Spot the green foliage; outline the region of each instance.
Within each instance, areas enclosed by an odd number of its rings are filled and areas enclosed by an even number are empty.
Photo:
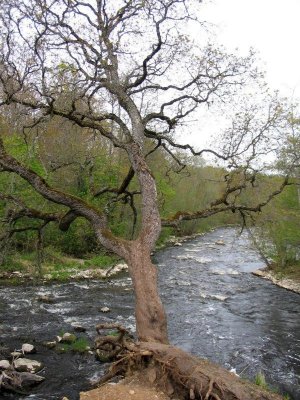
[[[282,275],[288,274],[294,276],[295,278],[300,277],[300,210],[298,200],[297,186],[293,185],[286,188],[269,206],[265,208],[263,212],[257,219],[257,226],[256,235],[258,236],[261,249],[266,256],[273,260],[275,270]],[[274,182],[278,179],[273,178]]]
[[[58,351],[64,352],[68,352],[70,351],[79,353],[83,353],[90,349],[89,343],[87,339],[84,337],[79,337],[81,338],[77,338],[75,342],[68,344],[70,343],[60,343],[57,348]]]
[[[97,255],[96,255],[89,259],[84,262],[84,267],[88,267],[101,268],[105,269],[107,267],[111,265],[115,262],[117,261],[118,257],[113,255],[101,254]]]
[[[82,218],[77,218],[74,222],[70,227],[67,232],[62,232],[53,224],[48,226],[45,233],[45,237],[44,241],[46,246],[48,245],[55,246],[60,252],[77,257],[84,257],[88,253],[95,251],[97,247],[96,239],[93,231],[90,225],[86,220]]]
[[[32,170],[40,175],[40,176],[45,177],[45,170],[39,158],[38,157],[38,153],[36,148],[32,146],[31,148],[25,143],[23,138],[19,135],[13,134],[14,135],[4,136],[4,143],[6,148],[9,153],[18,160],[23,162],[28,167]]]
[[[270,392],[274,393],[278,393],[278,389],[270,386],[266,381],[265,376],[261,371],[259,372],[258,372],[254,379],[254,383],[258,386]],[[290,396],[288,394],[284,394],[283,397],[284,400],[290,400]]]
[[[173,235],[173,229],[168,227],[169,228],[163,228],[161,232],[160,236],[156,244],[157,249],[158,248],[162,247],[167,243],[169,238]]]
[[[17,259],[15,258],[11,255],[10,255],[6,257],[5,262],[1,265],[0,270],[4,272],[12,272],[17,271],[22,272],[25,270],[24,263],[22,263],[20,259]]]
[[[260,372],[255,376],[255,380],[254,381],[256,385],[261,387],[265,389],[268,389],[269,388],[267,383],[266,382],[264,374],[261,372]]]

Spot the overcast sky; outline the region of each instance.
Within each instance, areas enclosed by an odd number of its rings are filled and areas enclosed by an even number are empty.
[[[300,0],[212,0],[210,1],[204,0],[203,11],[203,15],[204,19],[217,25],[216,33],[218,41],[231,50],[237,47],[244,53],[251,47],[258,50],[267,74],[268,81],[273,88],[280,89],[285,96],[290,96],[294,95],[300,99]]]
[[[238,50],[238,54],[246,56],[251,46],[258,52],[260,69],[266,71],[266,78],[269,85],[272,89],[279,89],[282,95],[300,102],[300,0],[203,0],[202,11],[200,19],[214,24],[214,40],[223,45],[230,51]],[[199,118],[199,122],[189,124],[188,129],[188,141],[196,147],[201,148],[211,143],[212,135],[218,136],[222,129],[222,121],[217,121],[214,114],[210,115],[206,112]],[[184,133],[179,140],[186,142],[187,138]]]

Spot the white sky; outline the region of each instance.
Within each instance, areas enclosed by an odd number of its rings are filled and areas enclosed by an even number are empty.
[[[300,102],[300,0],[203,0],[202,11],[199,19],[215,24],[215,28],[211,31],[215,33],[214,39],[217,43],[222,44],[227,50],[235,52],[237,48],[238,54],[247,56],[250,46],[258,52],[259,65],[260,69],[266,72],[266,80],[270,87],[280,91],[281,95]],[[211,142],[212,135],[217,133],[220,128],[214,117],[210,117],[206,113],[204,118],[200,118],[201,123],[191,124],[188,128],[188,142],[199,148]],[[187,135],[182,135],[181,142],[187,142]]]
[[[246,53],[250,46],[259,51],[259,54],[267,73],[267,79],[273,89],[280,89],[282,94],[289,97],[293,95],[300,98],[300,0],[212,0],[206,5],[207,0],[204,1],[202,18],[217,25],[216,31],[218,42],[223,43],[228,49],[233,50],[238,47],[242,53]]]

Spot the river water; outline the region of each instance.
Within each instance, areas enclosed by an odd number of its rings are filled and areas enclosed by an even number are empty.
[[[240,236],[234,228],[221,228],[186,242],[181,246],[167,248],[157,253],[154,258],[159,267],[160,292],[168,315],[170,339],[172,343],[196,355],[210,359],[229,369],[233,369],[242,377],[253,379],[258,372],[264,373],[267,382],[295,400],[300,399],[300,296],[275,286],[269,282],[254,276],[250,272],[263,266],[263,262],[251,245],[246,233]],[[31,395],[21,397],[15,394],[1,393],[0,398],[9,399],[60,400],[65,395],[71,400],[78,400],[80,391],[88,388],[91,382],[103,373],[104,366],[96,361],[93,355],[61,354],[45,349],[41,343],[46,340],[51,340],[62,331],[72,331],[72,325],[79,324],[87,328],[86,333],[80,335],[87,338],[91,344],[95,334],[95,325],[100,322],[118,321],[134,331],[134,306],[131,279],[125,273],[107,282],[92,281],[76,282],[40,287],[32,285],[12,288],[0,287],[0,345],[15,349],[20,348],[22,343],[35,341],[38,353],[30,357],[44,362],[46,368],[39,374],[45,376],[45,381],[34,389]],[[49,294],[55,297],[54,304],[43,304],[37,301],[39,294]],[[105,305],[112,310],[104,315],[98,310]]]

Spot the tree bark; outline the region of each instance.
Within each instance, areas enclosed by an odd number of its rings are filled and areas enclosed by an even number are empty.
[[[129,266],[129,272],[133,282],[135,297],[136,330],[139,340],[146,342],[157,342],[167,344],[168,342],[167,323],[166,315],[159,294],[157,284],[157,270],[155,265],[151,261],[149,249],[138,240],[131,243],[127,261]]]

